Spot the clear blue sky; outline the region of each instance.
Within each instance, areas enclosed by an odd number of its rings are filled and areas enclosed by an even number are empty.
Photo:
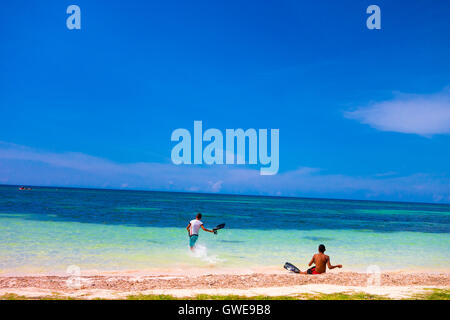
[[[171,1],[41,1],[2,1],[0,12],[0,183],[133,188],[147,189],[398,200],[450,202],[450,111],[449,96],[450,74],[450,3],[446,1]],[[280,171],[276,177],[259,177],[246,167],[176,167],[170,162],[171,132],[178,127],[192,129],[194,120],[202,120],[206,128],[280,128]],[[67,30],[65,9],[72,3],[81,7],[81,30]],[[381,30],[368,30],[366,9],[372,3],[381,7]]]

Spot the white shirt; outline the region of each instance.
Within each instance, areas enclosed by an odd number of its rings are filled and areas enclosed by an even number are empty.
[[[190,221],[190,235],[198,235],[198,232],[201,226],[202,224],[203,226],[203,222],[199,221],[201,220],[193,219],[195,220]]]

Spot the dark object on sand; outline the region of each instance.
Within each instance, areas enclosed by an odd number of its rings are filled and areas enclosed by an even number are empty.
[[[288,270],[289,271],[296,273],[300,273],[300,271],[297,267],[292,264],[288,262],[286,262],[284,266],[284,268]]]

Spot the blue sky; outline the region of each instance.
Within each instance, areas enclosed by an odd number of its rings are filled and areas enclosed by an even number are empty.
[[[450,202],[450,36],[449,3],[445,1],[321,1],[317,3],[310,1],[158,1],[12,1],[2,3],[0,13],[0,183],[211,192],[411,201]],[[255,168],[242,166],[174,166],[170,160],[172,130],[179,128],[192,129],[194,120],[202,120],[205,128],[280,128],[280,170],[277,176],[260,177]],[[81,30],[67,30],[66,9],[71,3],[81,7]],[[381,7],[381,30],[368,30],[366,9],[372,3]]]

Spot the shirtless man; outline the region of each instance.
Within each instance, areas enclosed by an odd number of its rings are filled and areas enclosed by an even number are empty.
[[[300,271],[300,274],[317,274],[326,273],[326,267],[328,266],[329,269],[340,268],[342,268],[342,265],[334,265],[336,266],[331,265],[329,256],[324,254],[325,250],[326,250],[324,245],[320,244],[318,248],[318,253],[314,254],[314,255],[308,265],[311,266],[314,262],[315,266],[303,272]]]

